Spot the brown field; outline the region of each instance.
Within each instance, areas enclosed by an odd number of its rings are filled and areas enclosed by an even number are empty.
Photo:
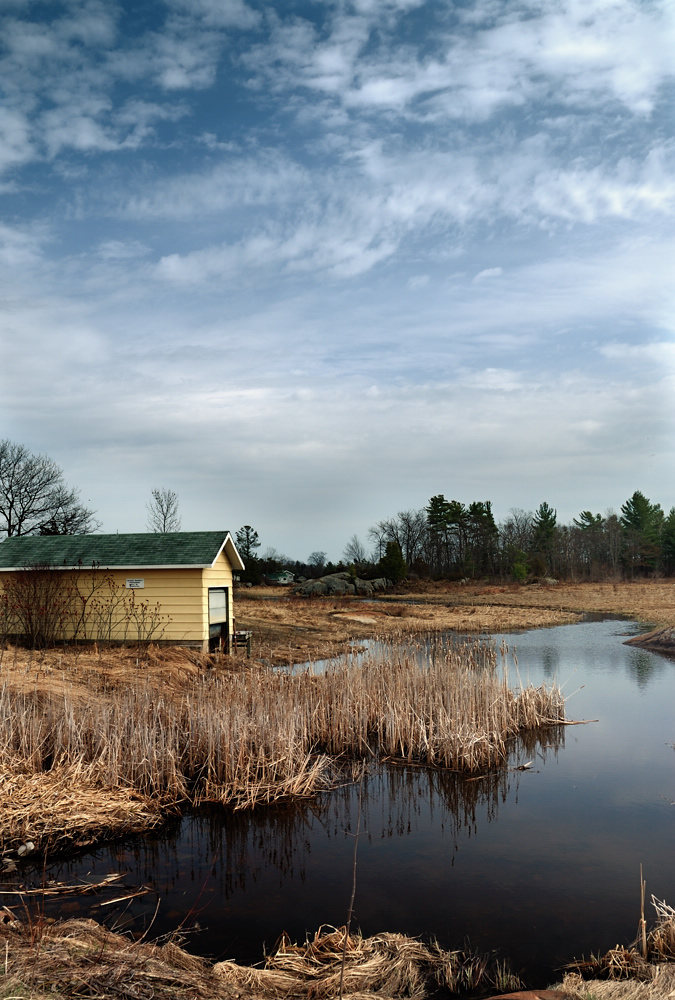
[[[675,626],[675,580],[628,583],[487,586],[423,581],[397,589],[370,603],[356,598],[296,598],[285,587],[266,587],[237,590],[235,597],[236,628],[253,631],[252,658],[266,663],[283,664],[321,658],[342,651],[349,640],[446,630],[473,633],[516,630],[570,623],[589,612],[624,615],[648,624]],[[0,643],[0,672],[15,688],[67,691],[72,698],[88,700],[93,692],[125,687],[139,675],[139,660],[143,660],[143,675],[147,680],[177,694],[213,662],[208,655],[175,647],[156,648],[149,659],[135,650],[90,646],[34,652],[13,647],[3,649]],[[219,669],[240,670],[247,662],[243,651],[220,661]]]
[[[420,582],[402,587],[372,603],[353,598],[295,598],[284,587],[266,587],[236,591],[236,628],[253,630],[253,655],[275,663],[297,662],[330,655],[340,650],[348,640],[375,636],[448,630],[472,633],[517,630],[574,622],[587,612],[624,615],[652,625],[675,625],[675,580],[628,583],[487,586],[437,582]]]

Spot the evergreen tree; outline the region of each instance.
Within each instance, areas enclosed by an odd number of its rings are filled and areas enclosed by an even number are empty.
[[[243,525],[236,533],[236,545],[244,563],[245,568],[240,578],[244,583],[257,584],[262,583],[264,572],[274,572],[257,557],[256,550],[260,548],[258,532],[249,525]]]
[[[675,575],[675,507],[672,507],[663,522],[661,537],[661,551],[663,571],[668,575]]]
[[[627,570],[632,576],[636,573],[645,574],[652,572],[657,568],[661,554],[661,532],[664,520],[663,510],[659,504],[653,504],[641,491],[637,491],[622,505],[620,519],[623,531],[623,559]]]
[[[471,577],[488,575],[494,573],[497,561],[498,545],[498,532],[493,515],[490,501],[477,501],[470,504],[466,515],[468,551],[466,568],[470,571]]]
[[[401,551],[400,545],[396,541],[391,541],[386,544],[385,554],[379,562],[379,571],[382,576],[394,583],[396,583],[405,578],[407,570],[406,564]]]
[[[579,518],[573,518],[573,525],[576,530],[574,534],[577,543],[575,549],[576,565],[581,564],[581,569],[586,576],[591,577],[598,574],[603,563],[606,545],[605,534],[605,520],[600,513],[594,514],[588,510],[580,512]]]
[[[435,575],[441,575],[448,572],[450,560],[449,554],[450,516],[450,505],[442,493],[431,498],[426,508],[428,537],[430,545],[430,562]]]
[[[245,564],[252,559],[256,558],[255,550],[260,547],[258,532],[249,525],[244,525],[236,532],[236,543],[240,554]]]
[[[555,545],[557,517],[557,511],[551,507],[546,502],[542,502],[535,512],[533,519],[533,547],[536,565],[534,571],[540,574],[544,572],[553,570],[553,560]]]

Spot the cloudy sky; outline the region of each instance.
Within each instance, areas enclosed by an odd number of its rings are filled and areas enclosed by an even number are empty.
[[[582,510],[617,509],[637,488],[667,509],[675,503],[674,406],[675,370],[675,5],[669,0],[135,0],[0,0],[0,249],[1,271],[0,435],[54,458],[108,531],[144,531],[151,488],[170,487],[179,494],[184,529],[256,527],[263,543],[299,559],[320,548],[337,559],[350,536],[401,510],[423,507],[434,493],[461,500],[491,499],[497,519],[547,500],[565,523]]]

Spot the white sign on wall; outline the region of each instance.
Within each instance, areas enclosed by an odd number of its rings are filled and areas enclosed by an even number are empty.
[[[126,578],[126,589],[144,589],[144,578]]]

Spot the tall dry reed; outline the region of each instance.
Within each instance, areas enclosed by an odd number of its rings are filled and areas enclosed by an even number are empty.
[[[212,801],[240,808],[284,798],[310,795],[335,783],[337,758],[401,759],[470,773],[499,766],[506,760],[508,741],[520,731],[563,721],[564,703],[558,688],[511,690],[505,672],[497,668],[495,651],[476,642],[455,647],[434,648],[422,642],[403,645],[384,642],[358,661],[347,658],[318,675],[310,669],[294,674],[253,667],[240,673],[206,672],[176,691],[155,686],[141,673],[127,688],[98,691],[85,700],[33,691],[18,693],[5,683],[0,689],[0,765],[32,773],[63,766],[94,764],[102,787],[124,787],[165,801],[198,803]]]

